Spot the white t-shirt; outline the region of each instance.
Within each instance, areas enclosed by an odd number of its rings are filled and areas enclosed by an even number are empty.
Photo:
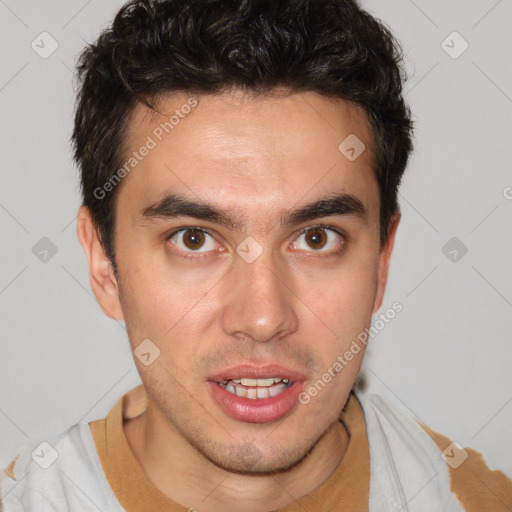
[[[124,512],[108,483],[99,460],[89,425],[83,422],[77,424],[58,436],[42,441],[33,441],[23,448],[14,466],[15,481],[8,477],[4,472],[0,472],[0,494],[3,498],[3,512]]]

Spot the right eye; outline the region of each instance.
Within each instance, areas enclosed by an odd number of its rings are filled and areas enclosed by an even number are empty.
[[[208,232],[203,229],[195,227],[188,227],[186,228],[182,228],[170,234],[166,239],[172,243],[182,251],[190,253],[207,252],[215,250],[215,240]]]

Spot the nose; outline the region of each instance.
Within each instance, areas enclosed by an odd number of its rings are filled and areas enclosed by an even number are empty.
[[[230,273],[229,281],[225,284],[229,298],[223,312],[222,319],[224,332],[231,336],[247,338],[262,343],[291,334],[298,329],[298,318],[295,311],[296,299],[286,278],[286,272],[278,269],[271,254],[264,251],[255,261],[249,263],[238,257],[234,264],[235,268]]]

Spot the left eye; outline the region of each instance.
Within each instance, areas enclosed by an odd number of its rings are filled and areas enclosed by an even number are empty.
[[[310,250],[312,249],[317,252],[328,252],[334,249],[340,244],[340,239],[343,243],[343,236],[339,233],[332,229],[323,227],[314,227],[303,231],[297,239],[293,243],[293,248],[304,250]]]
[[[186,229],[182,229],[172,234],[168,239],[180,249],[186,252],[207,252],[215,249],[215,242],[213,237],[204,230],[188,228]]]

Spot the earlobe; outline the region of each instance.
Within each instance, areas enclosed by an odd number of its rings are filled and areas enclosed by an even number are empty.
[[[381,249],[379,258],[377,290],[372,314],[375,314],[379,309],[381,307],[387,282],[390,260],[394,244],[395,237],[401,216],[400,212],[396,212],[392,217],[390,224],[388,239],[385,245]]]
[[[117,280],[114,274],[110,260],[107,256],[99,238],[97,229],[92,219],[89,208],[82,206],[79,211],[77,221],[77,235],[88,261],[90,282],[94,294],[103,312],[109,317],[116,320],[120,320],[124,319],[119,298]]]

